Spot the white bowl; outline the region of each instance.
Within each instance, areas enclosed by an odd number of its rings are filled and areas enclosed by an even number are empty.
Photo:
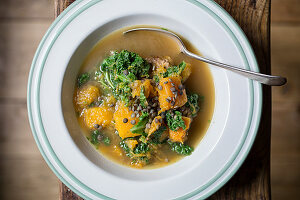
[[[140,170],[128,168],[114,163],[100,155],[88,142],[84,137],[77,122],[72,101],[75,82],[78,71],[84,59],[94,45],[102,38],[113,31],[126,26],[147,24],[161,26],[180,34],[191,42],[204,56],[247,69],[258,71],[257,63],[253,52],[244,34],[234,21],[222,8],[212,1],[180,0],[126,0],[103,0],[77,0],[62,13],[53,23],[41,42],[33,61],[28,84],[28,108],[30,123],[34,137],[43,157],[53,171],[67,186],[85,199],[196,199],[208,197],[228,181],[238,169],[246,157],[255,138],[261,116],[262,93],[260,84],[225,70],[210,66],[215,86],[215,109],[211,124],[206,134],[191,156],[185,158],[174,164],[162,168],[150,170]]]

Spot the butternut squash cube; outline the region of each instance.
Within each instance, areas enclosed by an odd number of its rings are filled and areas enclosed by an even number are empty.
[[[183,120],[186,126],[186,128],[185,129],[181,128],[180,128],[176,131],[172,131],[170,128],[169,133],[169,137],[172,142],[177,142],[184,143],[184,142],[187,138],[187,134],[190,127],[191,122],[191,118],[186,117],[182,117]]]
[[[131,116],[133,113],[133,111],[129,111],[128,107],[126,107],[123,103],[119,102],[118,101],[116,108],[116,110],[114,114],[115,127],[118,132],[120,137],[123,139],[127,138],[128,137],[134,137],[139,135],[141,134],[136,134],[131,132],[130,130],[137,122],[138,124],[139,119],[135,117],[133,119]],[[130,122],[133,120],[135,120],[135,124],[134,125]]]
[[[157,89],[159,96],[159,100],[161,111],[165,111],[171,109],[183,106],[187,101],[187,98],[186,91],[182,86],[180,77],[176,76],[171,77],[163,78],[162,78]]]
[[[96,107],[85,109],[83,113],[84,121],[86,125],[88,128],[93,129],[96,123],[97,124],[103,126],[101,127],[106,127],[112,123],[113,116],[113,112],[112,108],[106,106],[102,106],[100,107]]]
[[[191,64],[187,63],[186,64],[186,65],[184,69],[181,74],[182,80],[183,83],[187,80],[192,72],[192,69]]]
[[[100,96],[100,92],[98,88],[96,86],[88,85],[87,86],[80,88],[77,92],[76,100],[76,104],[82,109],[88,106],[89,105],[94,101]]]
[[[140,96],[140,94],[142,86],[144,86],[145,89],[144,93],[147,99],[152,92],[153,94],[153,85],[152,87],[150,79],[143,79],[145,80],[140,81],[142,80],[137,80],[133,82],[132,87],[132,97],[134,98],[136,96]]]

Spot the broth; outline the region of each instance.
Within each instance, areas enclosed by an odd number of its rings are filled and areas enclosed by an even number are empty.
[[[177,65],[183,61],[191,64],[192,68],[192,73],[185,84],[187,89],[204,97],[200,102],[200,110],[196,118],[192,122],[188,137],[187,144],[195,148],[204,136],[209,126],[213,114],[214,106],[214,88],[212,76],[208,67],[205,63],[190,58],[181,53],[177,44],[173,39],[162,33],[150,32],[135,32],[125,35],[121,32],[136,27],[126,27],[110,34],[99,41],[94,47],[88,55],[81,66],[79,74],[92,71],[106,58],[111,55],[111,51],[120,51],[124,49],[139,54],[142,58],[157,56],[169,56],[173,60],[173,64]],[[113,161],[126,166],[131,166],[131,161],[118,146],[121,140],[121,138],[116,134],[114,129],[111,127],[103,130],[109,137],[111,141],[110,145],[99,144],[98,151],[107,158]],[[164,159],[155,161],[149,165],[145,166],[144,169],[163,167],[164,166],[175,162],[184,157],[170,150],[166,145],[162,145],[161,150]],[[86,127],[82,117],[78,117],[78,121],[82,128],[84,134],[88,137],[90,136],[90,130]],[[197,54],[201,54],[188,41],[184,40],[184,42],[189,50]],[[92,81],[91,84],[98,85],[100,84],[96,81]],[[74,100],[77,93],[77,87],[75,86]],[[76,103],[74,103],[75,108],[77,111]]]

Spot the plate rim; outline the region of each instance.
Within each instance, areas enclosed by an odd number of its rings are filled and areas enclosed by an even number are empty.
[[[33,74],[35,70],[36,62],[47,38],[55,27],[66,14],[75,7],[82,2],[87,1],[87,3],[82,6],[68,17],[64,23],[59,27],[57,32],[54,35],[56,39],[66,26],[81,13],[93,5],[104,0],[78,0],[73,3],[58,16],[48,29],[41,41],[34,56],[29,75],[27,93],[27,105],[29,120],[33,136],[41,153],[48,165],[60,180],[76,193],[86,199],[91,199],[74,187],[66,180],[62,176],[53,165],[45,153],[43,148],[38,138],[33,117],[31,103],[31,90]],[[257,123],[254,129],[254,133],[246,152],[238,162],[237,166],[226,176],[226,178],[204,196],[205,198],[213,194],[229,180],[234,175],[246,158],[253,144],[260,123],[262,107],[262,91],[260,83],[258,86],[258,113],[256,121]],[[244,33],[234,19],[219,5],[215,2],[210,0],[206,2],[218,8],[215,8],[219,11],[230,21],[242,38],[245,45],[248,49],[254,63],[253,66],[254,70],[259,70],[256,58],[249,42]],[[212,10],[198,0],[184,0],[191,3],[198,7],[200,7],[209,12],[222,26],[229,33],[234,40],[234,42],[239,48],[239,52],[245,55],[244,50],[235,35],[222,18],[221,18]],[[62,163],[56,163],[66,174],[69,178],[82,188],[87,190],[90,193],[104,199],[112,199],[92,189],[84,184],[68,171]],[[233,163],[241,150],[248,135],[250,127],[252,123],[252,118],[249,118],[249,126],[243,142],[233,158],[228,162],[228,166],[221,170],[213,180],[213,183],[220,178],[223,174]],[[198,194],[204,189],[202,187],[175,199],[184,199],[192,197]],[[249,81],[252,89],[252,98],[250,106],[252,107],[251,111],[253,115],[253,106],[254,90],[253,81]],[[59,160],[52,149],[48,141],[46,141],[50,147],[51,154],[55,160]],[[38,119],[45,135],[45,132],[41,120],[40,113]],[[246,67],[249,68],[249,62],[246,56],[244,56],[247,64]],[[38,85],[41,83],[39,78]],[[47,54],[49,49],[47,48]],[[38,106],[38,112],[40,112]]]

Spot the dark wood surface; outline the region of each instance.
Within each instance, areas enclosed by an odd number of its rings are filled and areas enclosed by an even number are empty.
[[[271,88],[263,85],[263,109],[260,127],[255,141],[253,147],[244,163],[238,171],[230,181],[218,191],[209,198],[211,199],[230,199],[234,200],[239,199],[271,199],[270,178],[270,152],[271,130]],[[234,18],[241,27],[247,36],[254,50],[262,73],[270,74],[271,69],[270,66],[270,0],[214,0],[220,5]],[[82,199],[73,192],[62,183],[61,182],[60,199],[65,200],[77,199],[75,200]],[[73,2],[73,0],[55,0],[55,15],[57,16],[68,6]]]

